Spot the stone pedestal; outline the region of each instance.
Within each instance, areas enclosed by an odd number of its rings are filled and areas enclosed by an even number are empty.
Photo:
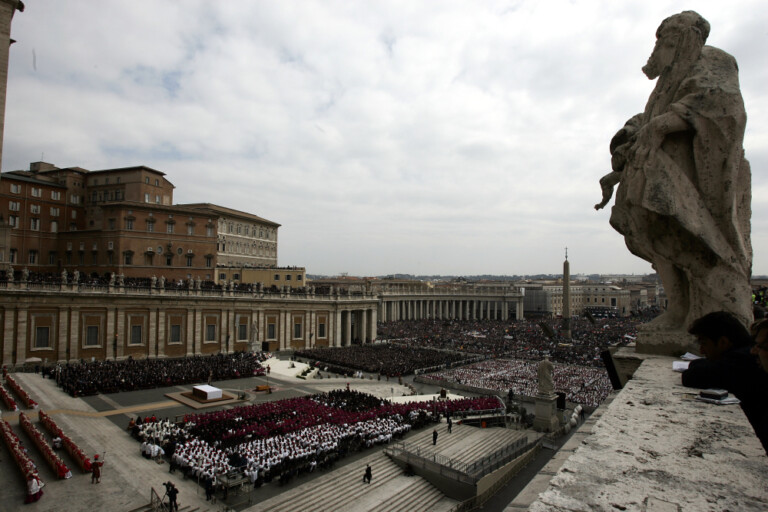
[[[535,398],[535,418],[533,426],[534,429],[541,432],[553,432],[559,428],[559,422],[557,414],[556,402],[557,398],[557,394],[537,394]]]
[[[636,341],[636,350],[638,353],[671,356],[678,357],[687,352],[693,352],[698,353],[699,349],[694,337],[686,332],[681,330],[656,330],[645,328],[642,325],[638,331],[638,337]]]

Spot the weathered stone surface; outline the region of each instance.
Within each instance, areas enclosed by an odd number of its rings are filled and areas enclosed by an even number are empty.
[[[751,320],[750,287],[752,252],[750,237],[751,198],[750,167],[744,156],[743,141],[746,119],[735,58],[722,51],[704,44],[709,33],[709,23],[695,12],[687,11],[666,19],[658,29],[656,46],[643,71],[649,78],[658,80],[643,112],[631,118],[611,141],[613,172],[601,179],[604,200],[595,207],[602,208],[611,197],[613,185],[619,183],[610,220],[611,225],[625,237],[626,245],[632,253],[652,263],[662,279],[669,302],[668,310],[645,328],[654,335],[638,339],[638,351],[670,354],[688,347],[674,343],[675,335],[682,336],[692,321],[712,311],[724,310],[732,313],[747,323]],[[657,346],[654,340],[667,340]]]
[[[768,511],[768,491],[763,483],[768,470],[768,459],[739,405],[719,406],[693,400],[691,390],[680,385],[680,374],[672,371],[672,357],[645,356],[645,360],[625,387],[606,408],[592,430],[562,465],[547,487],[530,506],[528,510],[539,512],[642,510],[666,510],[673,506],[675,510],[697,512],[706,510]]]

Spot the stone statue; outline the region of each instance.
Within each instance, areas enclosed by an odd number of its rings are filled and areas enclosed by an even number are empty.
[[[161,276],[159,280],[161,289],[165,289],[166,282],[166,278],[163,276]]]
[[[113,271],[110,275],[109,286],[114,286],[116,281],[116,275]]]
[[[27,267],[24,267],[22,271],[22,282],[27,282],[29,279],[29,271]]]
[[[118,275],[118,286],[123,287],[125,278],[124,273],[123,275],[122,273]]]
[[[61,273],[61,280],[62,284],[66,284],[67,283],[68,275],[66,269],[63,269]]]
[[[152,275],[154,276],[151,276],[151,288],[156,288],[157,280],[156,276]]]
[[[78,283],[79,285],[80,276],[80,272],[77,270],[76,269],[73,273],[73,284],[77,285]]]
[[[614,136],[610,145],[613,172],[600,179],[604,199],[594,207],[599,210],[609,201],[615,184],[619,183],[609,223],[623,236],[630,252],[651,263],[660,276],[669,300],[668,310],[644,328],[667,348],[643,350],[638,339],[638,351],[669,353],[679,350],[690,322],[716,309],[729,311],[746,323],[751,320],[750,283],[752,252],[750,237],[751,197],[751,171],[743,149],[746,115],[739,87],[737,63],[733,57],[719,49],[705,45],[710,27],[708,22],[691,10],[664,19],[656,34],[656,45],[643,70],[648,78],[658,80],[643,112],[632,117]]]
[[[549,395],[553,394],[554,390],[553,374],[554,366],[547,356],[539,363],[537,372],[538,376],[538,395]]]

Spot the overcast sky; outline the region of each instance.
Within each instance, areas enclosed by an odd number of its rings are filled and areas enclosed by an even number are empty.
[[[609,140],[628,118],[642,110],[654,84],[640,72],[654,45],[656,28],[666,16],[694,7],[712,24],[708,43],[736,56],[748,119],[744,148],[752,166],[754,274],[768,273],[768,1],[660,1],[285,1],[29,0],[13,22],[2,171],[28,168],[32,160],[95,170],[143,165],[162,171],[176,187],[174,203],[210,202],[252,213],[279,223],[279,265],[304,265],[311,274],[379,275],[397,273],[462,275],[560,273],[567,245],[572,273],[649,273],[651,265],[631,255],[608,221],[610,208],[596,212],[592,207],[600,198],[598,179],[610,169]]]

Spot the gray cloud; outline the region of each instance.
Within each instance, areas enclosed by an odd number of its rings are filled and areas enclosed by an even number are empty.
[[[3,170],[19,169],[42,157],[58,165],[98,169],[142,164],[164,171],[176,186],[176,202],[208,201],[251,212],[280,223],[280,264],[305,265],[310,273],[533,273],[558,272],[567,244],[574,272],[649,272],[651,266],[631,255],[607,222],[608,212],[591,210],[600,195],[597,179],[609,169],[608,140],[627,118],[642,110],[653,85],[639,72],[653,46],[655,29],[664,17],[690,7],[682,2],[599,1],[565,2],[321,2],[99,2],[38,0],[14,18],[7,104]],[[741,82],[749,117],[745,146],[753,168],[755,273],[768,274],[763,254],[768,247],[765,167],[768,163],[768,104],[767,11],[759,1],[736,0],[725,9],[719,1],[701,1],[695,6],[712,24],[710,43],[734,54],[740,64]]]

